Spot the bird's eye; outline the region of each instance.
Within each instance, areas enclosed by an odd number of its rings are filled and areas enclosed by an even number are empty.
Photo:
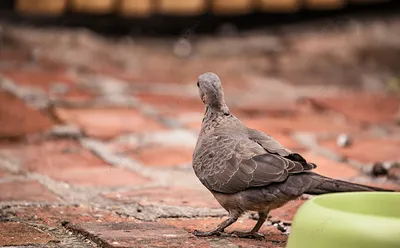
[[[199,82],[197,82],[197,87],[199,87]]]

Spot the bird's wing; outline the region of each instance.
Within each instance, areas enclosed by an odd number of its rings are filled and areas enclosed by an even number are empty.
[[[302,172],[306,170],[303,163],[291,160],[280,155],[267,152],[259,143],[247,138],[234,138],[229,135],[216,136],[216,139],[205,139],[202,141],[201,148],[196,152],[193,166],[196,173],[200,180],[208,189],[223,193],[235,193],[249,188],[266,186],[275,182],[282,182],[291,174]]]
[[[298,162],[302,163],[305,169],[307,170],[311,170],[317,167],[316,165],[312,163],[308,163],[300,154],[296,153],[295,153],[284,147],[277,141],[272,137],[269,135],[254,129],[248,129],[248,133],[249,139],[250,139],[256,142],[262,146],[267,152],[274,154],[276,154],[287,159]]]

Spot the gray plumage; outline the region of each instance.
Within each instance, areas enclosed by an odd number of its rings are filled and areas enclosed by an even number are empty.
[[[220,234],[228,226],[233,223],[246,211],[257,211],[260,217],[255,227],[249,233],[233,233],[240,237],[261,237],[257,233],[271,210],[279,207],[305,193],[312,194],[320,194],[334,192],[361,191],[372,191],[381,189],[342,181],[324,177],[312,172],[316,165],[305,160],[300,154],[294,153],[284,147],[270,136],[262,132],[247,127],[237,118],[231,114],[224,100],[224,95],[220,79],[215,73],[204,73],[198,79],[198,85],[201,98],[206,107],[201,129],[193,156],[193,167],[196,175],[207,189],[211,191],[217,200],[229,213],[229,219],[220,224],[217,228],[209,232],[194,231],[196,236],[206,236]]]

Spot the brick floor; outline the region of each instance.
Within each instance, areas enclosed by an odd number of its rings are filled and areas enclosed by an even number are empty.
[[[343,163],[334,161],[329,159],[322,156],[319,156],[309,152],[302,154],[304,158],[308,161],[315,163],[318,166],[315,170],[315,172],[320,174],[326,176],[334,178],[350,178],[355,177],[360,175],[361,173],[359,170],[354,168],[348,164]]]
[[[0,201],[32,201],[37,202],[57,202],[58,200],[57,196],[47,190],[44,186],[39,183],[35,181],[11,181],[13,182],[0,183],[0,191],[2,192],[0,195]]]
[[[42,232],[32,227],[22,223],[14,222],[0,222],[0,246],[14,246],[37,245],[45,245],[54,240],[54,238],[50,235]]]
[[[48,91],[52,90],[52,88],[56,83],[60,84],[64,84],[70,86],[74,84],[76,80],[73,76],[67,74],[65,69],[57,70],[44,70],[40,68],[22,69],[19,68],[15,70],[11,69],[3,71],[0,71],[5,76],[19,85],[24,86],[30,86],[34,85],[39,88]]]
[[[152,106],[156,108],[164,114],[168,116],[177,116],[183,113],[192,112],[203,113],[205,108],[199,97],[193,98],[195,97],[190,97],[183,95],[160,94],[150,93],[140,93],[135,96],[144,103]]]
[[[364,163],[370,163],[390,161],[396,161],[400,160],[400,153],[397,151],[400,146],[400,138],[394,137],[375,138],[373,137],[362,137],[356,136],[352,138],[352,146],[342,148],[337,146],[336,140],[332,139],[320,139],[320,145],[336,152],[350,159],[358,161]]]
[[[32,108],[27,106],[23,101],[8,93],[0,91],[0,138],[11,138],[22,137],[28,134],[45,131],[51,127],[54,123],[51,119],[38,111]]]
[[[99,239],[101,244],[108,247],[149,247],[147,246],[156,247],[164,247],[168,246],[179,247],[201,247],[205,242],[198,239],[196,237],[185,231],[177,228],[173,226],[159,223],[150,222],[146,223],[85,223],[73,225],[68,225],[69,229],[82,233],[95,239]]]
[[[221,208],[217,201],[213,198],[212,194],[205,190],[201,191],[186,189],[187,188],[171,187],[158,187],[156,188],[150,188],[132,191],[123,192],[119,192],[106,195],[106,197],[127,204],[137,202],[143,205],[162,205],[179,206],[202,207],[217,208]]]
[[[266,240],[262,241],[244,241],[233,237],[227,239],[232,243],[239,245],[245,245],[247,248],[247,245],[254,245],[257,247],[275,247],[269,245],[274,245],[273,242],[279,243],[276,247],[283,247],[288,236],[284,235],[274,227],[264,224],[259,232],[265,235]],[[218,218],[196,219],[162,219],[158,222],[164,223],[178,227],[187,230],[188,232],[192,232],[195,230],[205,231],[210,230],[214,228],[224,220],[227,218]],[[248,231],[252,229],[256,223],[256,220],[253,220],[241,218],[234,224],[227,228],[225,232],[229,233],[233,231],[240,231],[244,232]],[[203,240],[208,240],[203,238],[199,238]]]
[[[10,176],[12,174],[8,172],[3,170],[0,170],[0,179],[6,177]]]
[[[132,153],[132,157],[138,160],[147,166],[177,166],[185,164],[190,164],[192,159],[193,149],[182,147],[149,147],[147,148],[143,148],[137,151]]]
[[[127,218],[123,218],[114,212],[110,210],[97,209],[97,208],[92,206],[89,202],[87,205],[80,204],[79,206],[28,206],[20,207],[16,209],[15,214],[18,218],[23,219],[28,219],[42,225],[45,225],[51,227],[56,227],[60,226],[64,223],[68,222],[69,223],[75,224],[91,222],[134,222],[138,221],[133,217]]]
[[[142,133],[152,131],[159,131],[165,129],[163,126],[150,118],[146,117],[137,110],[135,109],[113,109],[109,108],[85,109],[69,109],[57,108],[56,111],[57,116],[64,122],[75,124],[81,127],[87,135],[98,138],[107,139],[128,133]]]
[[[330,97],[323,98],[315,100],[317,103],[326,108],[336,111],[341,114],[352,120],[360,122],[375,123],[383,123],[387,122],[394,121],[397,113],[398,113],[400,105],[400,100],[398,97],[381,94],[372,94],[358,93],[354,93],[346,96]]]
[[[180,58],[171,51],[172,39],[158,48],[159,41],[150,39],[145,42],[105,39],[88,31],[53,30],[15,27],[3,28],[1,34],[6,42],[0,49],[0,77],[8,79],[17,88],[3,87],[0,93],[0,246],[34,245],[40,247],[63,247],[72,239],[76,242],[68,247],[234,247],[284,247],[288,237],[267,223],[260,230],[267,238],[261,241],[226,237],[198,238],[192,235],[193,229],[210,230],[226,218],[226,212],[196,178],[190,164],[204,112],[196,87],[196,76],[206,71],[216,71],[222,79],[227,103],[232,111],[248,126],[270,134],[286,147],[301,154],[308,160],[317,164],[316,172],[329,177],[340,178],[354,182],[399,190],[400,170],[394,166],[386,176],[375,177],[365,173],[372,163],[399,160],[399,97],[376,91],[385,88],[389,70],[398,71],[397,66],[385,64],[386,59],[366,58],[368,66],[356,64],[364,50],[370,47],[371,42],[368,38],[382,23],[376,23],[353,38],[353,31],[330,32],[324,35],[294,34],[244,35],[240,37],[201,38],[191,44],[192,54],[190,58]],[[292,201],[270,213],[271,221],[291,222],[299,208],[306,200]],[[227,230],[249,231],[257,222],[245,216]],[[65,124],[73,125],[83,132],[57,134],[53,136],[52,127]],[[338,147],[335,138],[342,133],[349,134],[353,143],[345,148]],[[349,158],[349,163],[339,162],[321,152],[321,148]],[[294,135],[304,131],[318,142],[315,147]],[[372,44],[380,44],[397,39],[388,32]],[[396,62],[392,41],[385,56]],[[357,170],[352,160],[368,165]],[[386,71],[376,71],[369,65],[381,65]],[[36,100],[40,100],[50,105],[37,107]],[[358,70],[363,71],[362,76],[353,75]],[[124,103],[125,97],[135,105]],[[386,26],[379,31],[393,30]],[[324,87],[331,82],[332,88]]]

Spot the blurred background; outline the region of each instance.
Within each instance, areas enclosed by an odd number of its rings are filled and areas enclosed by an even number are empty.
[[[293,151],[301,152],[305,158],[319,165],[316,171],[324,175],[356,182],[400,189],[400,2],[371,0],[92,0],[0,0],[0,202],[0,206],[37,205],[36,214],[46,211],[39,204],[84,204],[108,211],[116,218],[149,220],[174,217],[219,217],[226,214],[198,181],[191,168],[191,156],[200,130],[204,107],[198,96],[196,81],[199,75],[208,71],[216,72],[221,78],[230,110],[250,127],[266,132]],[[296,209],[304,201],[300,200],[271,215],[289,223]],[[57,213],[51,218],[83,221],[72,214],[68,215]],[[172,224],[192,231],[193,225],[174,222]],[[82,208],[77,212],[92,215],[93,209]],[[0,212],[0,220],[9,218],[8,212]],[[102,212],[95,220],[106,221]],[[26,216],[17,214],[22,222]],[[5,245],[16,244],[2,240]]]

